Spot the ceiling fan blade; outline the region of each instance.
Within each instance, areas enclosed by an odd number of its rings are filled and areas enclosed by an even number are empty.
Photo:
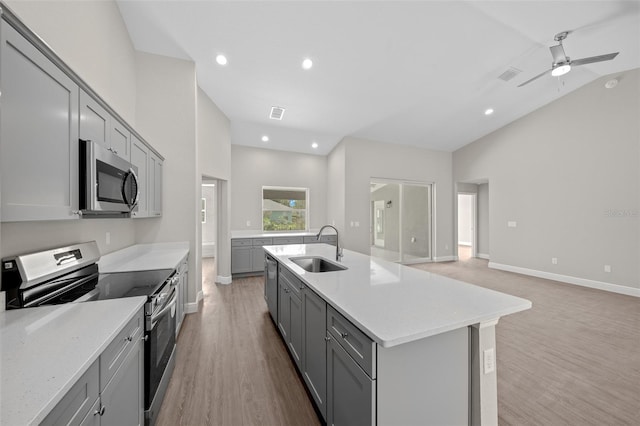
[[[602,55],[585,58],[570,61],[571,66],[577,66],[592,63],[611,60],[615,58],[620,52],[618,52]]]
[[[552,70],[546,70],[538,75],[524,82],[517,86],[517,87],[521,87],[543,76],[551,71]]]

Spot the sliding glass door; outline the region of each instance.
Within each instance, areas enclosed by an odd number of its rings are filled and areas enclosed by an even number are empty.
[[[406,263],[418,263],[431,260],[432,232],[432,183],[401,181],[383,179],[371,179],[371,255],[395,262]]]

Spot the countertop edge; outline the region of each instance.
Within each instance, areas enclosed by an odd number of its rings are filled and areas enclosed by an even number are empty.
[[[307,280],[304,275],[300,275],[298,266],[290,262],[281,261],[281,255],[272,251],[270,247],[279,247],[278,245],[264,246],[265,251],[277,259],[279,264],[283,266],[301,280],[326,302],[356,326],[364,333],[375,342],[384,348],[389,348],[461,328],[500,318],[504,316],[530,309],[533,304],[528,300],[520,298],[523,301],[519,305],[496,311],[483,315],[469,318],[465,320],[452,323],[445,327],[438,327],[425,331],[392,338],[386,338],[375,333],[369,328],[364,325],[312,283]],[[334,251],[335,247],[322,243]],[[500,293],[494,290],[486,289],[493,292]]]

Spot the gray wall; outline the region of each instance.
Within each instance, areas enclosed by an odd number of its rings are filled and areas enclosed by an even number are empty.
[[[262,186],[298,187],[309,188],[309,221],[310,229],[318,229],[326,223],[327,203],[327,157],[256,148],[237,145],[232,145],[231,152],[231,230],[262,230]],[[250,220],[250,226],[245,225]]]
[[[491,260],[495,263],[635,288],[640,288],[640,227],[638,218],[640,190],[640,70],[636,69],[615,76],[621,80],[615,89],[606,89],[603,84],[613,76],[603,77],[453,153],[453,174],[455,183],[485,179],[491,186],[489,201],[490,250]],[[517,228],[507,227],[507,221],[517,221]],[[604,272],[604,264],[611,265],[612,273]],[[558,259],[557,266],[551,263],[552,256]]]
[[[370,178],[381,178],[401,180],[409,180],[434,183],[435,237],[436,242],[433,257],[440,260],[450,258],[453,254],[453,190],[451,176],[451,153],[429,150],[415,147],[384,143],[347,137],[329,155],[329,162],[334,168],[345,171],[345,178],[341,185],[345,188],[342,195],[340,188],[330,189],[337,192],[337,196],[330,195],[328,199],[328,211],[337,212],[340,205],[344,202],[344,224],[340,235],[346,248],[366,254],[370,253]],[[359,226],[355,227],[355,222],[359,222]]]

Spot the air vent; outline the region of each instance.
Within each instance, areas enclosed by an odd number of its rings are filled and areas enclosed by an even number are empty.
[[[275,106],[272,106],[270,114],[270,118],[276,120],[282,120],[285,110],[284,108]]]
[[[511,67],[508,69],[499,76],[497,77],[505,82],[509,81],[522,72],[523,71],[513,67]]]

